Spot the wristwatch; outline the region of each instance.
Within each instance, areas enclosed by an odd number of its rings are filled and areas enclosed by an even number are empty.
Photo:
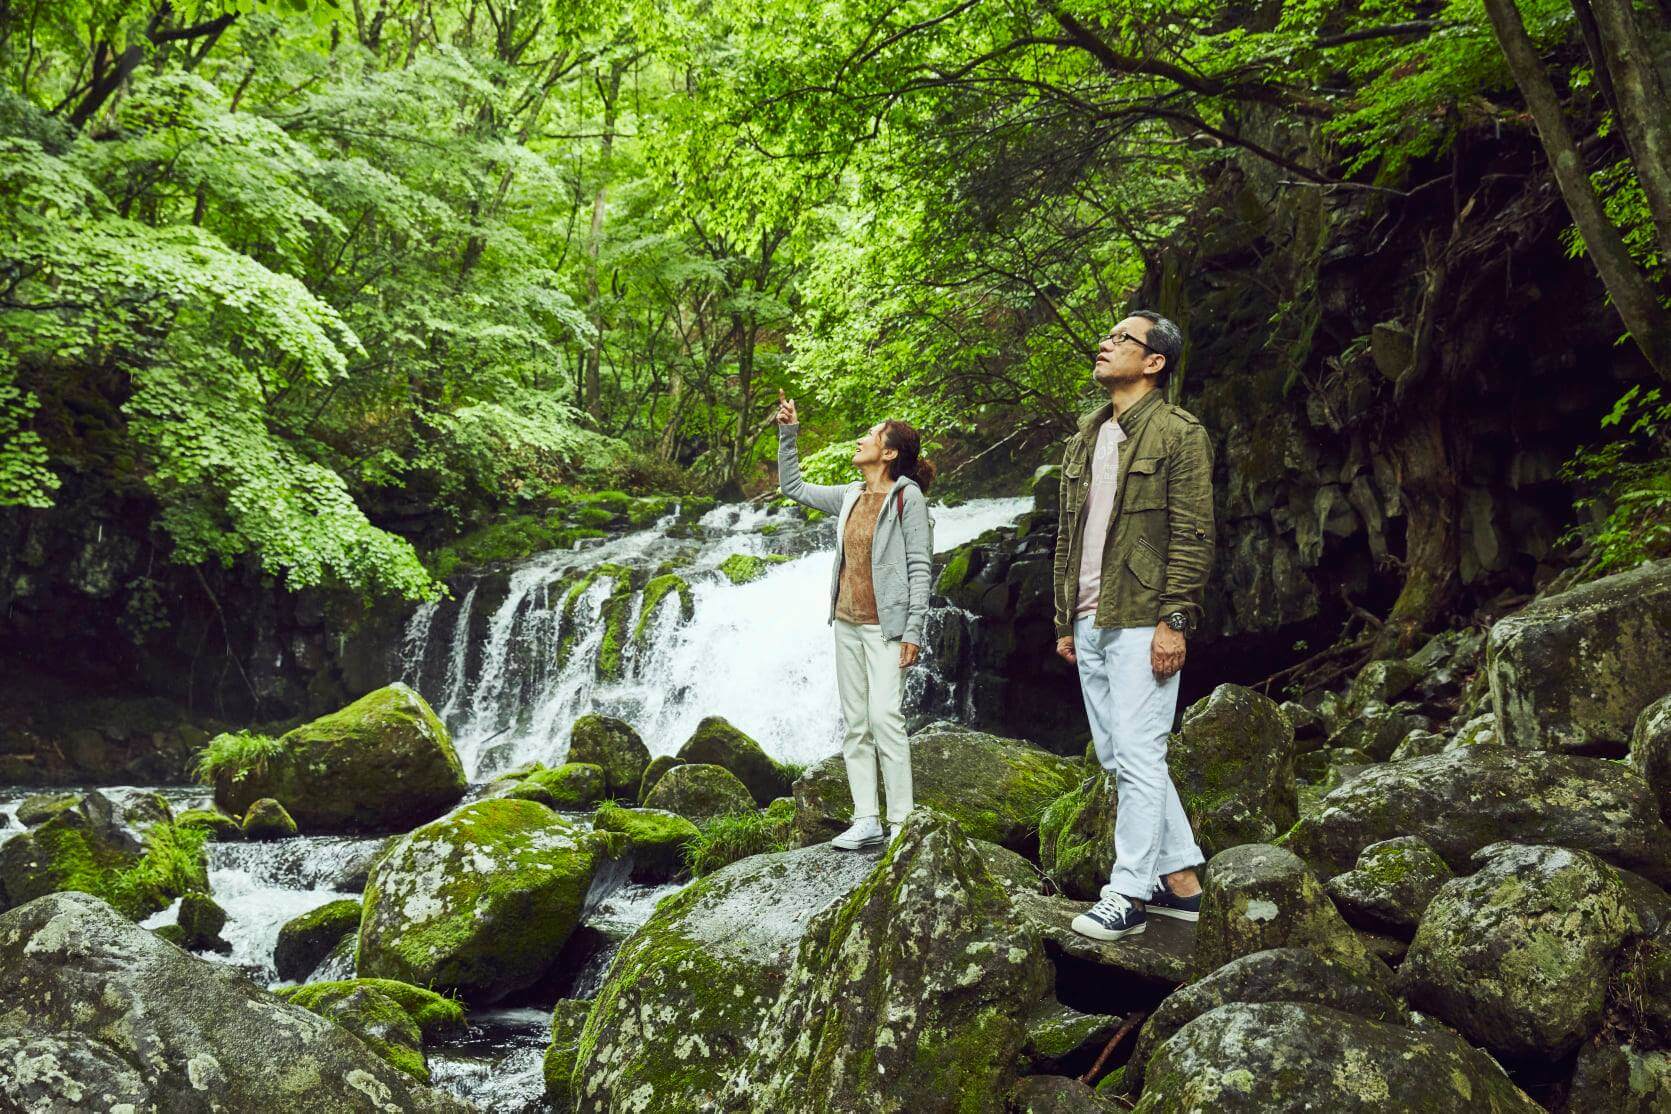
[[[1189,623],[1187,615],[1181,611],[1174,611],[1164,617],[1164,622],[1172,629],[1179,632],[1188,631]]]

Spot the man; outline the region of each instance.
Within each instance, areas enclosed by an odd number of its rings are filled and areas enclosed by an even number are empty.
[[[1138,311],[1119,322],[1099,344],[1092,375],[1110,401],[1084,419],[1063,456],[1059,526],[1054,561],[1056,651],[1077,666],[1098,760],[1116,778],[1115,862],[1100,901],[1071,925],[1079,934],[1106,941],[1144,932],[1148,913],[1196,921],[1202,892],[1194,868],[1203,858],[1167,769],[1166,754],[1188,639],[1200,626],[1202,596],[1213,548],[1212,459],[1207,433],[1194,416],[1165,402],[1162,390],[1180,355],[1183,337],[1175,324],[1152,311]]]

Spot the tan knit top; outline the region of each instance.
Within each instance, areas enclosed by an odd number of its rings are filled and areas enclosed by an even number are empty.
[[[835,608],[836,617],[848,622],[862,625],[875,624],[879,621],[872,579],[871,553],[874,534],[886,492],[876,493],[865,492],[859,496],[848,516],[843,541],[844,559]]]

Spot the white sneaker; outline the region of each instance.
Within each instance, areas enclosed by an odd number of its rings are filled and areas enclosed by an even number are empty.
[[[882,827],[876,816],[856,818],[850,828],[830,841],[837,848],[848,850],[859,850],[870,849],[882,846],[885,839]]]

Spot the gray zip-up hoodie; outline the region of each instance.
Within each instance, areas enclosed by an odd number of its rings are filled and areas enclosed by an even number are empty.
[[[932,525],[923,493],[913,478],[902,476],[895,480],[884,503],[871,546],[872,581],[883,638],[922,646],[930,590],[932,566]],[[782,494],[820,512],[838,515],[836,548],[830,588],[829,621],[833,623],[844,555],[842,542],[848,516],[864,487],[863,480],[841,485],[813,485],[802,480],[796,443],[799,426],[779,425],[779,484]]]

